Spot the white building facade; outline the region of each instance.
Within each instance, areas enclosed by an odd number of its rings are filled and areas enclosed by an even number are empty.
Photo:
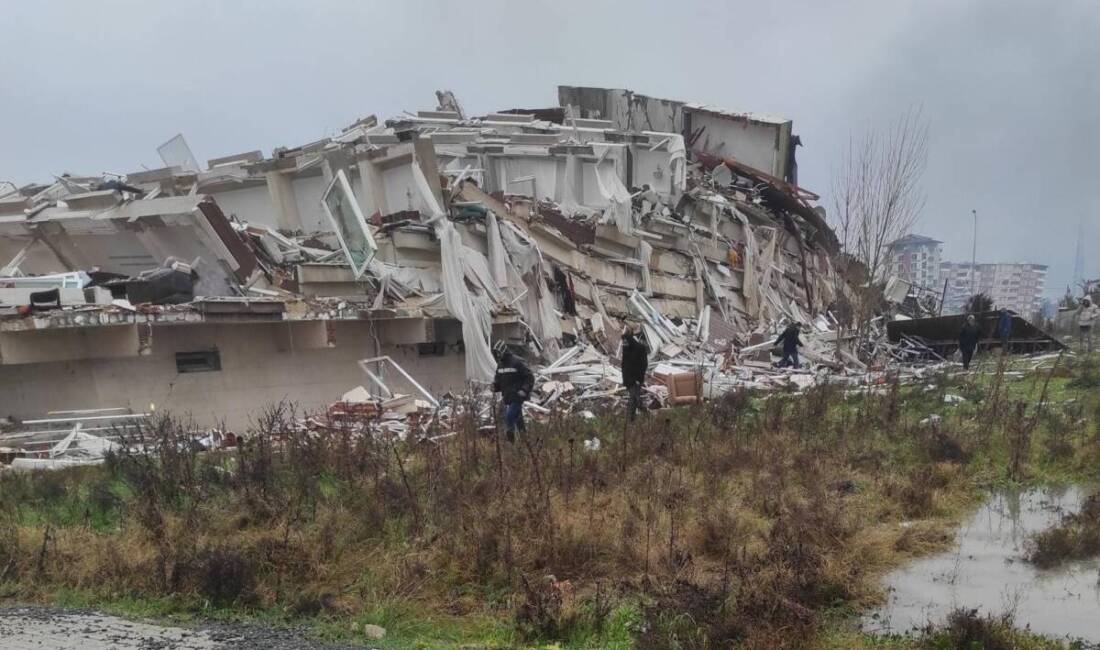
[[[948,282],[944,313],[961,313],[972,294],[983,293],[991,298],[995,308],[1006,308],[1028,318],[1042,308],[1047,269],[1046,265],[1026,263],[984,263],[974,266],[969,263],[942,262],[940,272]]]
[[[942,289],[942,280],[940,275],[942,242],[925,236],[911,234],[892,242],[889,246],[887,261],[887,273],[927,289],[938,290]]]

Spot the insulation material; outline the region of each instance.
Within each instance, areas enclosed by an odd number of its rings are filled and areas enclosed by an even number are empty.
[[[506,254],[501,237],[499,224],[495,215],[490,210],[486,214],[488,252],[488,262],[491,275],[497,286],[504,288],[508,287],[507,266]]]
[[[595,174],[600,193],[609,204],[604,213],[603,222],[608,223],[613,222],[621,233],[631,236],[634,232],[634,218],[631,203],[631,195],[621,179],[613,161],[604,159],[595,166]],[[599,156],[606,153],[607,147],[597,147],[594,143],[593,148]]]
[[[588,212],[588,210],[582,206],[577,193],[576,183],[579,177],[579,171],[580,167],[576,155],[568,155],[566,159],[564,174],[564,179],[561,184],[562,192],[562,198],[559,208],[563,215],[570,216]]]
[[[541,259],[537,245],[513,224],[504,222],[504,228],[500,229],[500,233],[503,245],[511,259],[512,265],[516,267],[523,276],[527,274],[540,265]]]
[[[444,299],[448,312],[462,323],[463,337],[466,352],[465,359],[467,380],[491,382],[497,365],[490,348],[491,323],[490,304],[487,298],[476,295],[466,287],[463,255],[472,251],[462,244],[461,237],[452,223],[439,217],[433,223],[440,245],[443,271]]]
[[[644,295],[652,295],[651,285],[650,262],[652,254],[652,246],[646,240],[641,240],[637,248],[637,255],[641,265],[642,286]]]
[[[728,320],[728,313],[724,298],[724,294],[719,287],[711,274],[706,260],[699,249],[698,245],[695,245],[695,258],[698,270],[703,280],[706,289],[718,306],[723,318]]]
[[[48,450],[48,458],[14,458],[9,466],[14,470],[60,469],[73,466],[99,464],[104,462],[108,453],[117,451],[122,447],[117,443],[104,438],[85,433],[81,430],[84,423],[78,422],[65,437]]]
[[[686,157],[686,149],[683,136],[676,134],[669,138],[668,148],[670,155],[669,165],[674,187],[682,192],[686,186],[686,176],[687,172]]]
[[[462,323],[463,337],[466,352],[465,356],[466,376],[469,381],[492,382],[497,365],[490,348],[491,322],[490,303],[485,297],[476,295],[468,289],[464,280],[467,268],[463,256],[475,252],[464,245],[460,235],[452,223],[446,219],[441,207],[437,204],[426,179],[418,165],[413,164],[412,168],[416,183],[424,201],[431,207],[433,214],[430,220],[440,244],[444,302],[451,315]]]
[[[603,324],[604,337],[603,344],[605,352],[611,353],[611,351],[617,349],[620,343],[622,330],[616,325],[616,321],[611,318],[604,304],[599,287],[594,284],[591,287],[591,299]]]
[[[772,228],[772,235],[766,249],[761,251],[760,260],[761,273],[758,284],[758,288],[761,298],[757,317],[762,320],[770,319],[783,311],[771,286],[772,273],[775,266],[778,245],[781,234],[779,230]]]
[[[753,227],[749,224],[747,217],[737,209],[733,209],[733,213],[742,224],[746,239],[745,246],[745,259],[743,263],[743,286],[742,290],[749,315],[754,318],[758,318],[760,314],[760,295],[759,282],[757,276],[757,268],[758,246]]]
[[[709,226],[712,236],[712,242],[718,242],[719,226],[719,221],[721,214],[721,208],[719,205],[708,202],[706,204],[710,217],[710,222]]]
[[[544,343],[547,352],[552,356],[556,356],[558,351],[558,343],[562,335],[561,321],[555,309],[552,295],[548,288],[544,272],[535,273],[534,292],[529,291],[526,298],[529,302],[527,313],[537,313],[537,318],[530,318],[538,328],[532,327],[536,334]],[[534,304],[529,303],[534,300]]]
[[[78,423],[67,436],[50,450],[49,454],[51,458],[64,457],[96,458],[103,459],[108,453],[119,449],[119,445],[107,439],[81,432],[81,423]]]
[[[555,309],[553,294],[549,290],[542,267],[541,258],[536,244],[510,224],[500,231],[503,245],[511,259],[511,271],[520,277],[520,282],[526,289],[516,305],[534,334],[551,349],[547,352],[556,353],[557,342],[562,336],[561,322]]]
[[[462,244],[460,248],[461,261],[465,276],[472,284],[482,287],[495,304],[506,302],[499,286],[494,279],[490,268],[488,259],[478,251]]]
[[[390,278],[397,281],[403,286],[422,293],[436,293],[442,290],[439,271],[391,264],[379,261],[376,257],[368,268],[368,274],[381,279]]]

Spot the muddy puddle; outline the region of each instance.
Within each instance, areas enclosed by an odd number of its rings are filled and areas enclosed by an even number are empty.
[[[1039,570],[1023,560],[1029,535],[1057,524],[1063,514],[1078,511],[1086,493],[1077,487],[996,494],[957,531],[954,549],[919,560],[887,576],[888,603],[863,618],[863,628],[869,632],[906,633],[922,628],[930,622],[942,624],[950,611],[958,607],[976,609],[982,614],[998,614],[1008,611],[1014,612],[1016,625],[1050,637],[1077,639],[1100,643],[1100,559],[1072,563],[1054,570]]]

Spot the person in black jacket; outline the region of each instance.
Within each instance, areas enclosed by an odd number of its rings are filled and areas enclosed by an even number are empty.
[[[621,368],[623,384],[627,389],[629,394],[628,409],[628,420],[633,421],[641,404],[641,392],[648,366],[649,347],[633,328],[628,326],[623,336],[622,343],[622,363]]]
[[[798,323],[791,323],[779,336],[773,345],[782,345],[782,358],[777,367],[787,367],[800,368],[798,348],[803,345],[799,338],[800,326]]]
[[[972,358],[975,350],[980,339],[980,331],[974,315],[968,315],[960,331],[959,338],[959,348],[961,353],[964,369],[968,370]]]
[[[502,341],[498,341],[492,348],[498,363],[494,380],[493,391],[501,393],[504,407],[504,420],[508,442],[514,441],[516,431],[525,432],[525,423],[523,417],[523,404],[529,397],[533,389],[534,379],[533,373],[523,360],[510,352]]]

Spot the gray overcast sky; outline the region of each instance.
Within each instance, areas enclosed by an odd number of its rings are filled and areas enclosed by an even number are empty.
[[[328,134],[360,116],[434,107],[434,89],[452,89],[468,111],[555,105],[557,84],[627,87],[645,94],[789,116],[805,144],[800,156],[800,184],[826,195],[848,135],[890,120],[917,103],[931,121],[930,159],[925,181],[928,203],[916,231],[945,241],[945,259],[970,259],[972,207],[980,211],[979,260],[1032,261],[1051,265],[1048,292],[1058,294],[1071,278],[1078,220],[1084,219],[1088,256],[1100,232],[1100,196],[1094,189],[1098,138],[1092,121],[1100,112],[1100,3],[1084,0],[1018,1],[714,2],[555,2],[285,1],[182,2],[44,1],[5,4],[0,59],[7,63],[0,93],[0,180],[45,181],[54,173],[124,172],[160,165],[154,147],[181,131],[200,160],[247,150],[303,143]],[[1086,257],[1086,275],[1100,277],[1100,256]]]

